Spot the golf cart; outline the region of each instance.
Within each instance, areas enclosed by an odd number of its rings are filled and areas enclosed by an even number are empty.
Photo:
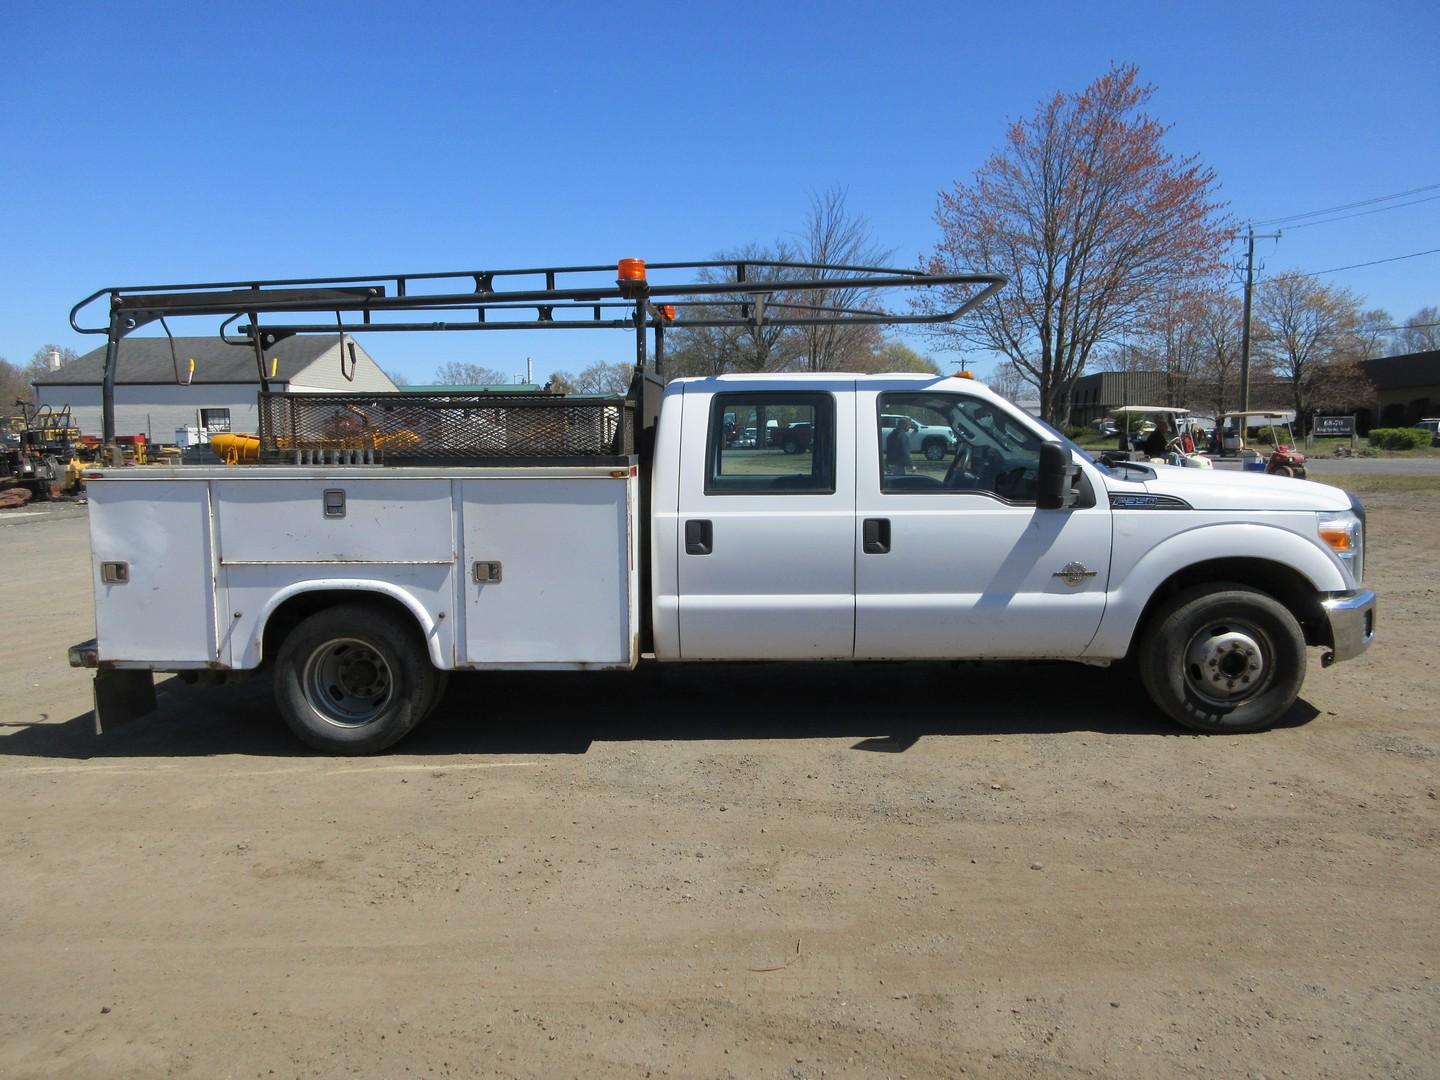
[[[1184,467],[1208,469],[1213,467],[1210,460],[1198,452],[1196,427],[1189,422],[1190,410],[1174,407],[1129,405],[1112,410],[1117,422],[1120,451],[1128,454],[1142,450],[1147,437],[1162,423],[1168,428],[1163,454],[1151,455],[1152,460],[1159,460]]]
[[[1255,440],[1262,444],[1269,443],[1273,448],[1265,462],[1263,471],[1268,474],[1286,476],[1302,479],[1306,477],[1305,455],[1298,451],[1288,413],[1272,411],[1227,412],[1218,417],[1215,437],[1221,457],[1244,456],[1247,452],[1258,458],[1265,457],[1260,452],[1246,446],[1246,432],[1253,428],[1262,431]]]

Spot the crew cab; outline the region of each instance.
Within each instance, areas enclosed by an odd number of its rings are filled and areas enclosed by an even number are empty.
[[[652,463],[650,520],[641,519],[639,468],[183,467],[97,471],[89,478],[97,595],[97,655],[108,667],[216,673],[274,665],[280,709],[301,738],[327,751],[377,750],[404,735],[438,699],[443,672],[505,668],[616,669],[653,661],[1051,659],[1103,663],[1134,657],[1155,704],[1180,723],[1206,731],[1249,731],[1272,724],[1292,703],[1304,678],[1306,646],[1324,648],[1327,661],[1355,657],[1372,641],[1375,595],[1363,588],[1364,508],[1341,490],[1310,482],[1129,464],[1105,467],[975,381],[954,378],[783,374],[674,380],[663,396]],[[898,476],[885,469],[886,420],[898,409],[947,418],[957,449]],[[809,425],[814,438],[799,452],[725,441],[726,416]],[[636,562],[636,537],[650,532],[648,576]],[[650,647],[641,654],[641,622],[651,625]]]

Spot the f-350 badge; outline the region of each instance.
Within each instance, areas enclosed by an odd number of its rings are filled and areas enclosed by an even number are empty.
[[[1096,576],[1097,571],[1088,569],[1084,564],[1073,560],[1052,576],[1060,578],[1070,585],[1080,585],[1090,578]]]

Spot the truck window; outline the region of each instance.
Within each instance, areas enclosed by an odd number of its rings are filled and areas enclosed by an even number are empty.
[[[825,495],[835,491],[834,397],[825,393],[720,393],[713,397],[708,437],[705,494],[748,494],[776,492]]]
[[[1034,503],[1041,437],[983,399],[949,394],[917,393],[889,393],[879,396],[878,425],[882,493],[910,493],[930,491],[953,491],[987,494],[1014,504]]]

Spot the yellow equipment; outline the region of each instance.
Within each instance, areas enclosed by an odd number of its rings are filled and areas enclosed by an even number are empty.
[[[255,464],[259,462],[260,440],[257,435],[226,433],[219,433],[210,435],[209,444],[213,453],[225,464]]]

